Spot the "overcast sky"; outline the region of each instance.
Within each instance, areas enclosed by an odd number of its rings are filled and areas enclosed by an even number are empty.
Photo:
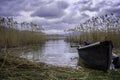
[[[108,13],[113,13],[117,15],[119,15],[120,13],[120,0],[0,0],[0,16],[6,16],[4,17],[13,16],[14,18],[14,19],[20,22],[26,21],[29,22],[34,22],[44,27],[46,33],[51,33],[49,34],[56,33],[60,34],[64,33],[64,30],[67,29],[77,26],[79,23],[83,22],[87,19],[93,16],[99,16]]]

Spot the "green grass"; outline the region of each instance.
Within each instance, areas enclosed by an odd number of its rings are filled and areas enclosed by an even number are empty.
[[[120,78],[120,69],[116,69],[116,71],[109,72],[111,71],[105,72],[96,70],[85,68],[74,69],[69,67],[61,67],[50,65],[49,65],[42,63],[37,63],[29,61],[23,58],[19,58],[17,55],[9,53],[10,54],[4,53],[0,53],[0,80],[119,80]]]

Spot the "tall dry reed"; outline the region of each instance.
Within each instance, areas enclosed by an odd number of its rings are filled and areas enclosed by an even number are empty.
[[[13,47],[26,45],[35,44],[39,44],[39,43],[41,44],[45,42],[45,34],[41,31],[43,30],[41,26],[38,25],[31,22],[32,23],[21,22],[23,23],[18,23],[18,22],[13,20],[12,18],[8,18],[0,17],[0,48],[9,47]]]
[[[76,36],[79,38],[75,38],[75,36],[72,36],[72,39],[70,35],[66,40],[71,41],[82,43],[83,43],[84,40],[89,40],[91,43],[99,41],[109,40],[113,41],[113,43],[116,48],[120,47],[120,17],[117,16],[113,14],[107,14],[102,16],[96,17],[92,17],[92,18],[88,20],[83,23],[80,24],[79,27],[77,27],[73,29],[67,30],[70,31],[74,32],[78,31],[82,34]]]

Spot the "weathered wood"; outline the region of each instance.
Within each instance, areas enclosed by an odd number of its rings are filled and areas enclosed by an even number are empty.
[[[113,46],[111,41],[102,41],[104,42],[99,42],[85,46],[78,48],[79,58],[80,62],[84,63],[87,67],[90,67],[96,69],[107,71],[109,68],[111,63],[112,55],[112,48]]]

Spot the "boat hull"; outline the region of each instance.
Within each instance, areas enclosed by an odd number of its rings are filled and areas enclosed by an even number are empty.
[[[101,70],[107,71],[109,68],[111,63],[112,49],[112,45],[111,41],[103,41],[105,42],[100,42],[93,44],[88,45],[83,47],[78,48],[79,60],[79,62],[85,63],[83,64],[87,67],[88,67]]]

